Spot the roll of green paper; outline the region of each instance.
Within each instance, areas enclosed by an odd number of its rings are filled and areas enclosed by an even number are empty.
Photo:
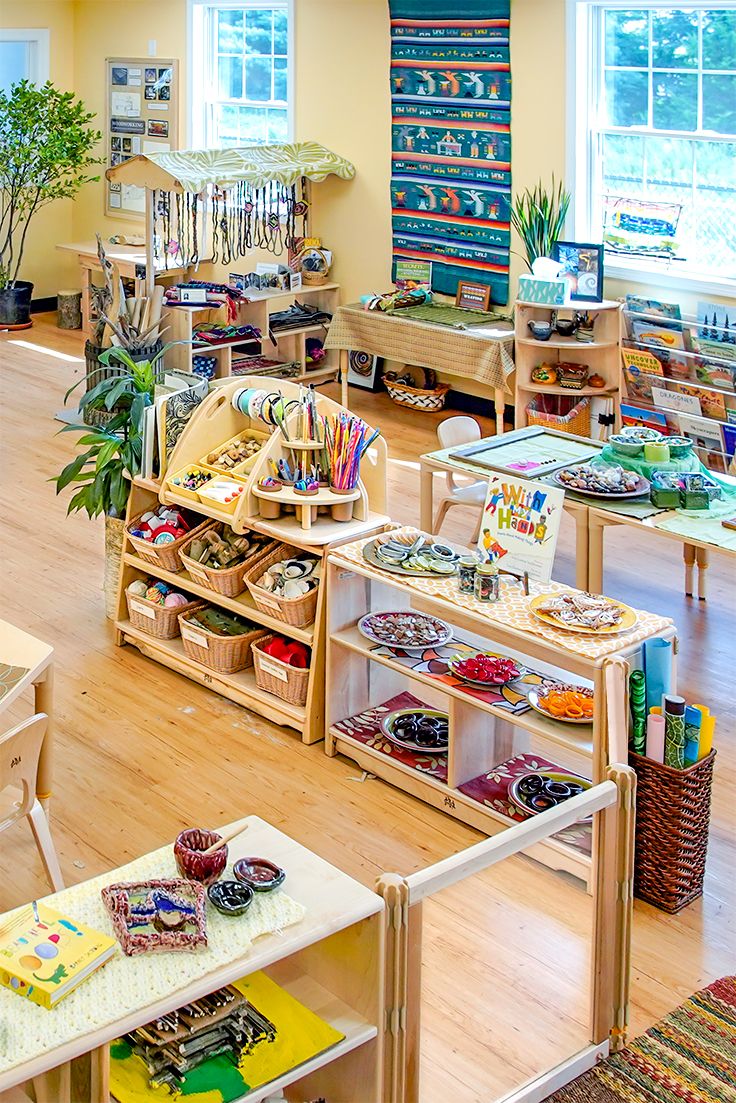
[[[665,694],[663,698],[663,705],[665,721],[665,738],[664,759],[665,765],[680,770],[684,768],[684,756],[686,737],[685,714],[686,703],[683,697]]]
[[[644,755],[646,742],[646,683],[644,671],[636,670],[630,674],[629,684],[630,706],[632,721],[632,729],[631,748],[636,754]]]

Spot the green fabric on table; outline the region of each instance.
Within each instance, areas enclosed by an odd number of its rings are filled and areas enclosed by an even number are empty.
[[[564,488],[566,498],[580,503],[592,508],[600,509],[630,517],[640,519],[647,518],[663,511],[653,504],[648,497],[639,499],[610,500],[583,495]],[[561,485],[555,481],[553,476],[543,476],[539,481],[559,489]]]
[[[736,506],[730,502],[730,514],[722,513],[720,517],[712,515],[711,511],[680,511],[654,522],[655,527],[678,535],[711,544],[720,548],[736,552],[736,530],[724,528],[720,520],[736,514]],[[721,506],[725,503],[715,503]]]
[[[511,315],[493,312],[470,310],[440,302],[432,302],[409,307],[400,308],[401,315],[410,320],[419,321],[461,329],[472,328],[479,325],[496,321],[512,321]]]

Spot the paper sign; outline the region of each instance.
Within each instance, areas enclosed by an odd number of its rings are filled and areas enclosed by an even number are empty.
[[[121,208],[121,196],[119,193],[115,193],[111,192],[109,196],[109,206],[112,208]]]
[[[661,408],[671,410],[678,413],[701,416],[701,405],[699,400],[694,396],[664,389],[653,385],[652,390],[652,399],[655,405]]]
[[[155,614],[154,609],[129,597],[129,603],[130,609],[150,619],[155,619]]]
[[[158,104],[149,102],[147,105],[149,111],[169,111],[169,104],[158,103]]]
[[[139,93],[113,91],[111,95],[111,113],[118,116],[134,118],[140,116],[141,102],[141,97]]]
[[[528,572],[530,579],[545,583],[550,581],[552,572],[565,495],[563,490],[538,482],[500,474],[490,476],[478,543],[481,553],[495,558],[500,568],[519,573]]]
[[[414,261],[397,259],[395,269],[395,285],[398,290],[404,290],[416,288],[431,288],[432,263],[427,261]]]
[[[285,682],[289,681],[287,673],[282,666],[261,657],[260,660],[260,665],[263,672],[271,675]]]
[[[138,187],[134,185],[122,184],[121,194],[122,200],[122,205],[123,209],[144,212],[145,210],[145,189]]]
[[[209,650],[209,643],[206,635],[192,628],[185,624],[181,624],[181,633],[182,637],[197,645]]]
[[[110,129],[113,134],[145,134],[145,122],[141,119],[132,119],[116,117],[111,119],[110,124]]]
[[[170,151],[170,145],[168,142],[150,141],[144,141],[142,145],[142,151],[144,155],[159,152],[166,152]]]

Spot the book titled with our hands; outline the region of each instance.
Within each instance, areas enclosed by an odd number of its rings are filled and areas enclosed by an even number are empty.
[[[0,983],[17,994],[48,1009],[52,1008],[109,959],[115,952],[117,944],[114,938],[66,917],[41,903],[23,908],[0,926]]]

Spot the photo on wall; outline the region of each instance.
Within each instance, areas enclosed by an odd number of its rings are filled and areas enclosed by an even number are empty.
[[[145,70],[145,83],[148,84],[155,83],[157,79],[157,68],[150,68],[146,67]]]
[[[603,301],[603,245],[597,244],[557,241],[552,250],[552,258],[561,264],[560,278],[565,279],[569,286],[569,296],[572,301]]]

